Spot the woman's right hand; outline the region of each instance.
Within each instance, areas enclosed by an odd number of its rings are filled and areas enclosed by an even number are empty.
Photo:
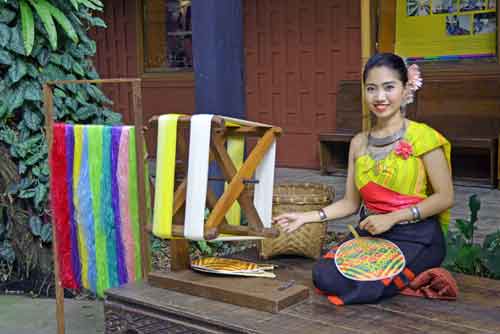
[[[296,230],[306,223],[305,214],[301,213],[284,213],[273,218],[273,224],[276,224],[280,226],[283,232],[290,233]]]

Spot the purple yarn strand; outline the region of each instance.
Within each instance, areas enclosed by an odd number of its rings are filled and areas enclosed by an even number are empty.
[[[124,248],[121,230],[121,221],[119,199],[119,190],[117,178],[117,170],[119,146],[122,127],[112,127],[111,152],[111,169],[112,167],[111,182],[112,206],[113,207],[116,239],[116,254],[118,274],[118,281],[120,285],[124,284],[128,282]]]
[[[82,287],[81,276],[81,265],[78,244],[78,233],[75,218],[75,209],[73,201],[73,175],[74,153],[74,129],[72,125],[66,125],[65,130],[66,149],[67,163],[67,180],[68,198],[70,218],[70,227],[71,249],[71,263],[74,276],[77,284],[80,289]]]

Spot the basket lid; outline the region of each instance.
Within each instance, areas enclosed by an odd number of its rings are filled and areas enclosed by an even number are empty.
[[[318,183],[281,183],[274,186],[273,201],[274,204],[308,204],[331,203],[334,198],[334,189],[332,186]]]

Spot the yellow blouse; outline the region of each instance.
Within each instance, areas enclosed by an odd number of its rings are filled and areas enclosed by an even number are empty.
[[[428,197],[433,192],[422,160],[422,155],[430,151],[440,147],[442,148],[451,170],[451,164],[450,160],[451,146],[448,140],[437,131],[425,124],[413,121],[409,121],[405,134],[402,140],[403,148],[409,155],[406,156],[396,149],[391,152],[382,160],[375,161],[368,153],[358,157],[355,162],[355,181],[356,187],[360,190],[371,181],[377,185],[402,195],[421,197],[423,199]],[[439,215],[439,220],[442,226],[444,232],[446,232],[449,222],[450,211],[448,210]]]

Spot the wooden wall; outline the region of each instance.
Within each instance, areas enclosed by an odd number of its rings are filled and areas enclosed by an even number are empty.
[[[335,110],[338,82],[343,79],[358,79],[360,74],[360,16],[359,1],[343,0],[244,0],[244,15],[246,70],[246,97],[247,115],[249,119],[275,124],[284,128],[284,134],[278,143],[278,164],[282,166],[316,168],[320,165],[317,154],[318,132],[335,130]]]

